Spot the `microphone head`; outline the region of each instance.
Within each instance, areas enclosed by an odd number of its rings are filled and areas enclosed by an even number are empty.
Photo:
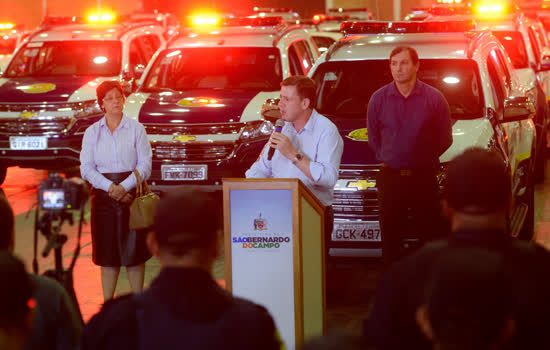
[[[285,121],[281,119],[276,120],[275,131],[280,132],[285,123]]]

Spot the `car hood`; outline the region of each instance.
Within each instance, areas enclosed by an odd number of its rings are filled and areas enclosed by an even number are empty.
[[[236,122],[243,121],[246,110],[251,104],[255,105],[255,120],[259,119],[259,113],[262,104],[268,97],[259,91],[239,90],[212,90],[198,89],[200,90],[172,91],[134,94],[127,100],[127,113],[137,116],[139,121],[146,124],[163,123],[181,123],[190,124]]]
[[[36,77],[26,77],[22,78],[0,78],[0,95],[3,103],[36,103],[45,102],[49,103],[56,102],[73,102],[80,99],[85,100],[95,99],[95,86],[92,86],[97,79],[89,77],[60,77],[52,78],[46,77],[42,78]],[[75,98],[76,94],[80,97]]]
[[[368,131],[366,127],[366,120],[360,120],[332,119],[338,128],[344,141],[344,149],[341,164],[346,166],[361,165],[377,165],[381,164],[368,144]],[[476,146],[485,148],[492,136],[492,127],[489,121],[485,117],[472,120],[460,120],[454,121],[452,129],[453,139],[453,143],[440,158],[440,162],[444,163],[449,161],[466,150],[467,148]]]

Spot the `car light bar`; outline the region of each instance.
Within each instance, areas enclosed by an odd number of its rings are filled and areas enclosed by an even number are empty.
[[[85,23],[85,21],[83,17],[71,16],[46,16],[42,21],[40,25],[41,26],[54,26],[59,25],[80,24]]]
[[[0,23],[0,30],[4,30],[8,29],[9,30],[14,28],[16,26],[12,23]]]
[[[345,22],[341,24],[340,30],[344,35],[361,34],[405,33],[440,33],[463,32],[475,30],[475,20],[455,20],[453,21],[433,21],[411,22],[391,22],[379,21],[357,22]]]
[[[364,7],[362,8],[330,8],[326,11],[329,12],[360,12],[358,11],[368,12],[368,8]]]
[[[293,12],[293,9],[291,8],[266,8],[254,7],[254,12],[269,12],[273,13],[280,12],[280,13]]]
[[[285,25],[283,18],[278,16],[270,17],[258,17],[252,16],[250,17],[231,17],[223,18],[221,22],[221,26],[230,27],[238,26],[255,27],[270,27],[281,26]]]

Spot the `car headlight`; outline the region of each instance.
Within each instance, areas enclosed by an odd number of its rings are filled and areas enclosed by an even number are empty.
[[[79,106],[77,106],[74,110],[75,114],[74,115],[75,118],[84,118],[93,116],[97,116],[98,114],[102,114],[104,113],[101,109],[96,101],[92,101],[87,103],[83,103]]]
[[[252,140],[266,138],[270,136],[274,130],[273,124],[270,121],[262,120],[247,124],[244,128],[241,133],[240,139],[243,141],[250,141]]]
[[[96,101],[91,101],[86,103],[81,103],[73,108],[75,121],[74,120],[73,128],[75,128],[74,134],[78,135],[83,134],[87,128],[101,117],[104,113],[99,106]]]

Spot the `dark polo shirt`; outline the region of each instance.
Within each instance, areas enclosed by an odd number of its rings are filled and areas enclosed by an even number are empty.
[[[439,158],[452,144],[452,126],[449,106],[443,94],[438,90],[418,80],[410,95],[406,98],[400,93],[393,82],[376,91],[372,96],[368,104],[367,124],[369,145],[374,151],[378,159],[394,169],[424,167],[438,164]]]

